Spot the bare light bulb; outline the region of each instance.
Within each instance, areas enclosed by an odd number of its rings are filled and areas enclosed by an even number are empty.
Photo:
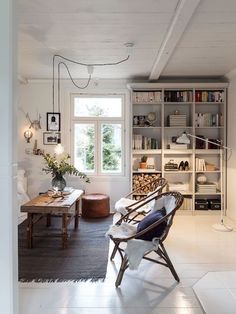
[[[88,74],[91,75],[93,74],[94,67],[92,65],[88,65],[87,68]]]
[[[61,138],[59,137],[57,141],[57,144],[54,151],[55,151],[55,154],[59,155],[63,153],[64,152],[64,148],[61,144]]]
[[[64,148],[61,144],[60,142],[59,144],[57,144],[54,151],[55,151],[55,154],[59,155],[63,153],[64,152]]]

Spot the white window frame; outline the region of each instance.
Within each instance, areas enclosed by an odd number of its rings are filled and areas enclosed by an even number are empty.
[[[117,177],[125,177],[125,162],[126,158],[125,149],[125,109],[124,111],[125,103],[125,94],[108,94],[110,93],[102,94],[85,94],[73,93],[70,98],[71,108],[70,113],[71,111],[71,119],[70,117],[71,125],[71,152],[72,162],[74,162],[74,125],[77,123],[83,124],[90,123],[95,123],[95,169],[93,173],[85,172],[91,177],[110,177],[108,178]],[[121,170],[119,173],[109,172],[105,172],[107,173],[102,172],[101,157],[102,152],[101,149],[102,145],[101,138],[101,125],[105,123],[110,124],[117,123],[121,124],[122,129],[121,140],[121,149],[122,153],[121,160]],[[121,99],[121,117],[78,117],[74,116],[74,99],[79,97],[80,98],[84,97],[85,98],[117,98]]]

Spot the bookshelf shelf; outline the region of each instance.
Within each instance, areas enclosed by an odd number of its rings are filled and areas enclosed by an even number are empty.
[[[161,129],[161,127],[159,126],[133,126],[133,129]]]
[[[168,174],[172,173],[179,174],[183,175],[181,174],[188,174],[189,173],[190,174],[194,172],[190,170],[186,171],[185,170],[183,171],[179,170],[173,171],[169,170],[168,172],[168,170],[164,170],[164,173]]]
[[[143,150],[139,149],[141,150],[133,150],[133,154],[138,155],[142,155],[146,154],[144,155],[155,154],[160,154],[163,152],[159,149],[151,150]]]
[[[192,149],[181,150],[165,149],[164,152],[165,155],[190,155],[194,152],[193,151]]]
[[[221,192],[211,193],[205,193],[195,192],[195,195],[205,195],[203,196],[210,195],[221,195]]]
[[[211,140],[221,140],[222,144],[226,143],[226,107],[227,83],[214,83],[139,83],[129,84],[128,86],[131,91],[132,131],[132,151],[131,155],[132,171],[132,183],[133,177],[141,174],[147,176],[160,175],[166,177],[170,185],[180,182],[186,186],[186,191],[182,192],[186,200],[185,209],[181,212],[190,212],[194,213],[196,200],[203,198],[220,200],[224,205],[225,189],[225,178],[226,158],[222,157],[221,150],[208,143],[208,146],[200,142],[201,146],[196,139],[190,137],[190,144],[188,145],[176,148],[175,140],[184,132]],[[217,189],[217,193],[200,193],[196,191],[197,179],[200,174],[204,174],[208,182],[214,182]],[[165,164],[171,161],[179,166],[181,162],[188,163],[188,170],[165,170]],[[140,159],[142,155],[147,155],[148,159],[147,164],[153,168],[153,170],[138,171]],[[196,159],[203,159],[206,167],[204,170],[198,169],[196,165]],[[149,125],[145,125],[149,113],[155,114],[156,120]],[[134,117],[143,117],[142,125],[133,125]]]

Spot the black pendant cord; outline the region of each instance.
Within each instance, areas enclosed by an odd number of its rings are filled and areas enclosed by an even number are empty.
[[[78,62],[68,58],[61,56],[63,55],[56,54],[54,55],[53,56],[53,77],[52,88],[53,108],[53,115],[51,119],[51,122],[55,122],[56,119],[54,115],[55,105],[55,58],[60,58],[64,60],[75,64],[89,67],[98,66],[112,66],[120,64],[128,60],[130,56],[128,55],[126,58],[116,62],[110,63],[86,63]],[[87,88],[90,83],[92,75],[90,72],[89,75],[87,82],[84,86],[79,86],[74,80],[66,63],[62,61],[61,60],[58,64],[58,73],[57,81],[58,79],[57,85],[58,93],[57,97],[58,107],[58,111],[60,114],[60,65],[64,65],[66,69],[71,81],[75,87],[79,89],[83,89]]]
[[[52,90],[53,96],[52,94],[53,102],[53,113],[54,115],[55,105],[55,59],[56,57],[75,64],[89,67],[90,66],[111,66],[120,64],[128,60],[130,56],[128,55],[126,58],[116,62],[110,63],[86,63],[78,62],[74,60],[64,57],[63,56],[58,54],[54,54],[53,57],[53,77]],[[69,69],[65,62],[59,62],[58,67],[58,89],[60,88],[60,64],[63,64],[65,67],[72,82],[74,86],[80,89],[85,89],[89,84],[91,80],[91,74],[89,74],[89,77],[87,83],[86,82],[85,86],[78,86],[72,77]],[[58,102],[60,102],[60,96],[58,99]],[[58,95],[59,95],[59,91],[58,90]]]
[[[60,114],[60,64],[62,63],[58,63],[58,111]]]
[[[53,74],[52,89],[52,98],[53,110],[53,114],[51,118],[51,122],[55,122],[56,120],[54,113],[55,113],[55,54],[53,57]]]
[[[72,82],[74,86],[80,89],[86,89],[84,88],[88,87],[89,84],[91,80],[91,76],[93,75],[89,74],[89,77],[87,82],[84,86],[80,86],[76,84],[76,83],[72,77],[69,69],[67,65],[67,64],[62,61],[63,62],[58,63],[58,81],[60,81],[60,71],[59,69],[61,64],[63,64],[65,67]],[[59,95],[59,91],[58,89],[58,93]]]
[[[110,63],[86,63],[78,62],[68,58],[61,56],[63,55],[55,54],[54,57],[57,57],[61,58],[66,61],[71,62],[75,64],[81,65],[84,66],[111,66],[120,64],[128,60],[130,56],[128,55],[126,58],[116,62]]]

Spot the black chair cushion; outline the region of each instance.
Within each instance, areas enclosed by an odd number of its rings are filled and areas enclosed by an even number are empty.
[[[166,209],[164,208],[161,209],[156,211],[155,212],[148,215],[141,221],[139,223],[137,227],[137,232],[139,232],[145,229],[154,223],[162,218],[166,215]],[[160,237],[163,233],[166,227],[167,223],[168,222],[164,221],[163,222],[154,228],[144,234],[136,238],[140,239],[150,241],[155,237]]]

